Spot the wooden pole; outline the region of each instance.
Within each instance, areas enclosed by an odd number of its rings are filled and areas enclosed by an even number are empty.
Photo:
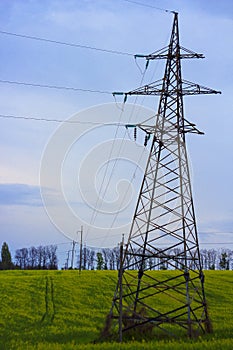
[[[80,230],[81,235],[80,244],[80,254],[79,269],[79,273],[81,273],[82,265],[82,247],[83,233],[83,226],[81,226],[81,232]]]

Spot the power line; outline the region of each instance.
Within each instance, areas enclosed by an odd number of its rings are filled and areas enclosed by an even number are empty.
[[[53,119],[36,117],[28,116],[22,116],[10,115],[0,114],[0,118],[7,119],[11,119],[30,120],[38,121],[49,122],[63,123],[78,124],[84,124],[109,126],[115,126],[119,127],[124,126],[125,128],[125,124],[121,123],[105,123],[88,121],[70,120],[65,120]]]
[[[104,183],[106,178],[109,167],[109,161],[113,152],[115,140],[116,140],[119,127],[117,129],[114,136],[114,140],[112,144],[108,159],[107,166],[105,169],[104,175],[101,183],[99,196],[96,201],[94,210],[92,213],[91,219],[90,221],[90,225],[93,225],[95,221],[98,214],[98,210],[100,210],[103,204],[103,202],[110,184],[118,159],[117,157],[115,158],[106,187],[104,189],[102,197],[102,199],[100,202],[100,196],[102,192]],[[125,139],[127,132],[126,130],[125,132],[121,142],[120,148],[118,152],[118,156],[119,156],[122,149],[123,143]],[[138,96],[136,96],[135,100],[128,122],[131,120],[135,106]],[[143,74],[142,75],[141,82],[140,86],[142,83],[145,75],[146,69],[146,67]],[[119,123],[121,119],[124,111],[125,110],[121,110],[121,112],[119,116]],[[87,231],[86,236],[87,237],[90,231],[90,226]]]
[[[120,212],[120,208],[121,208],[128,194],[129,189],[131,184],[132,184],[134,179],[136,176],[137,171],[139,167],[138,163],[139,164],[145,151],[145,148],[143,148],[143,149],[140,156],[135,168],[135,169],[131,178],[128,185],[127,190],[126,190],[124,195],[120,204],[117,212],[112,222],[111,226],[110,226],[106,235],[105,238],[107,238],[107,236],[112,228]]]
[[[134,4],[141,6],[150,8],[154,9],[168,13],[174,13],[174,11],[162,8],[147,4],[136,1],[130,0],[120,0],[123,1]]]
[[[233,240],[232,242],[218,242],[200,243],[201,246],[206,245],[214,246],[217,245],[231,245],[233,244]],[[64,245],[68,245],[72,244],[73,240],[69,239],[71,240],[67,242],[51,243],[45,245],[43,246],[48,247],[52,245],[59,246]],[[86,248],[91,249],[98,251],[99,251],[107,248],[105,247],[97,247],[92,245],[86,244],[85,243]],[[90,238],[89,242],[90,241],[92,242],[94,241],[98,241],[101,239],[106,239],[106,235],[95,238]],[[67,249],[66,251],[60,251],[58,246],[58,253],[60,254],[67,253]],[[119,233],[111,235],[111,237],[115,236],[119,236]],[[117,246],[113,247],[110,247],[106,249],[113,249],[117,247]],[[163,246],[166,244],[161,244],[158,246]],[[226,233],[224,232],[218,232],[221,233]],[[222,248],[225,249],[227,248]],[[70,249],[69,251],[71,251]]]
[[[212,242],[207,243],[209,242],[203,243],[199,242],[200,245],[212,245],[210,246],[215,245],[228,245],[233,244],[233,242],[216,242],[212,243]]]
[[[117,156],[114,161],[113,167],[112,167],[109,179],[107,185],[105,189],[103,199],[105,195],[109,186],[115,168],[118,160]],[[135,99],[134,103],[131,110],[130,116],[128,120],[128,122],[130,122],[132,118],[133,114],[135,110],[135,106],[137,102],[138,96],[136,96]],[[118,156],[119,156],[123,146],[123,143],[127,134],[127,128],[122,139],[120,147],[118,152]],[[106,238],[109,233],[110,229],[113,227],[114,223],[116,220],[119,213],[119,211],[118,211],[114,218],[110,227],[106,235]],[[145,76],[146,70],[148,68],[145,68],[141,78],[140,87],[142,84]],[[135,176],[138,166],[138,164],[135,169],[134,174]],[[126,193],[128,192],[130,184],[129,183]],[[139,162],[142,156],[142,153],[141,155],[138,162],[137,163]],[[124,197],[125,197],[124,195],[122,202],[123,204]],[[133,179],[134,176],[131,178]],[[132,182],[131,180],[130,183]]]
[[[213,231],[209,232],[207,231],[203,231],[199,230],[199,234],[206,234],[210,235],[215,234],[233,234],[233,231]]]
[[[34,83],[25,82],[21,81],[16,81],[4,80],[0,79],[0,83],[7,84],[21,85],[28,86],[43,88],[55,89],[62,90],[69,90],[81,92],[86,92],[104,94],[111,94],[112,96],[112,92],[108,91],[96,90],[80,88],[64,86],[50,85]]]
[[[107,165],[104,172],[103,178],[101,183],[99,196],[97,198],[95,204],[94,209],[92,213],[90,221],[90,225],[88,229],[85,237],[86,240],[90,230],[90,228],[94,223],[98,214],[98,206],[100,202],[99,210],[101,208],[104,198],[106,194],[109,182],[108,183],[104,190],[103,196],[102,197],[102,201],[100,201],[100,196],[102,191],[104,187],[105,178],[106,178],[109,167],[109,162],[111,158],[113,152],[114,146],[116,140],[119,127],[117,127],[114,137],[113,143],[112,143],[108,158]],[[121,110],[121,112],[119,116],[119,123],[122,117],[123,111],[124,110]],[[112,177],[112,171],[109,180],[110,182],[111,175]]]
[[[103,199],[104,199],[106,193],[112,177],[115,166],[116,166],[117,158],[116,158],[114,162],[108,182],[104,192]],[[107,234],[103,237],[103,240],[107,238],[108,235],[116,220],[119,213],[119,209],[113,220],[111,225],[108,230]],[[133,107],[131,111],[130,117],[128,122],[130,122],[131,119],[133,115],[136,103],[137,103],[138,95],[137,95],[134,102]],[[139,85],[140,87],[143,83],[147,69],[146,65],[143,72],[142,72],[140,68],[142,75],[141,81]],[[138,164],[135,169],[131,180],[130,183],[132,183],[134,177],[135,177],[137,169],[138,169]],[[120,149],[118,153],[119,156],[120,152],[123,142],[127,133],[127,129],[123,138]],[[139,158],[138,162],[140,161],[145,149],[143,149],[143,151],[140,157]],[[94,219],[96,218],[97,214],[97,210],[95,207],[95,211],[96,211]],[[129,185],[128,188],[125,194],[126,195],[129,189]],[[125,195],[124,197],[122,202],[122,204],[125,197]],[[131,3],[135,3],[134,1]],[[145,4],[141,4],[139,5],[143,5]],[[155,9],[159,9],[161,8],[157,8]],[[145,97],[146,96],[144,96],[143,101]],[[151,6],[154,8],[156,7]],[[121,205],[119,208],[120,209]]]
[[[216,243],[200,243],[200,245],[212,245],[210,246],[218,245],[222,245],[226,244],[228,245],[233,244],[233,242],[218,242]],[[86,248],[90,248],[98,250],[105,249],[107,248],[105,247],[98,247],[91,245],[89,245],[85,244]],[[90,239],[91,242],[95,240],[99,240],[99,238],[94,239]],[[164,246],[167,244],[160,244],[157,246]],[[107,249],[111,249],[115,248],[116,246],[114,247],[110,247]],[[105,240],[106,236],[102,236],[100,238],[104,238]],[[57,245],[59,244],[54,243],[53,245]],[[69,242],[69,244],[72,244],[72,242]],[[64,253],[68,251],[66,251],[61,252]],[[118,236],[120,235],[118,234],[117,234]],[[50,246],[48,245],[47,245],[45,246]],[[224,249],[226,249],[225,247]]]
[[[93,50],[97,51],[102,52],[113,54],[128,56],[134,56],[134,54],[132,53],[115,50],[107,49],[85,45],[80,44],[76,43],[72,43],[55,40],[47,38],[37,37],[39,36],[33,36],[11,32],[0,30],[0,34],[1,34],[18,37],[22,38],[27,39],[45,42],[59,45],[63,45],[71,47]]]

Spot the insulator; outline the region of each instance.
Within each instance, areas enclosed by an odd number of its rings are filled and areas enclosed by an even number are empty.
[[[145,136],[144,144],[145,148],[147,145],[148,139],[146,134]]]
[[[134,131],[134,139],[136,142],[137,136],[137,128],[135,126]]]

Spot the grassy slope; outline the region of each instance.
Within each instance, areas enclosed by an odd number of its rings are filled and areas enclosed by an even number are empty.
[[[0,349],[37,349],[41,350],[74,349],[94,349],[98,350],[113,349],[173,349],[233,349],[233,306],[232,302],[233,292],[233,271],[206,271],[206,291],[214,333],[194,341],[186,340],[182,343],[178,341],[156,341],[145,343],[131,342],[121,345],[115,343],[93,344],[103,326],[105,317],[110,308],[117,277],[117,271],[83,271],[80,276],[79,271],[1,271],[0,276]]]

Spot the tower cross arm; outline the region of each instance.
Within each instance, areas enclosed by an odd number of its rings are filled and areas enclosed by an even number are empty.
[[[191,82],[186,80],[182,80],[182,95],[190,95],[207,94],[221,94],[221,91],[219,91],[206,87],[200,85],[196,83]]]
[[[127,92],[126,95],[161,95],[161,93],[163,90],[163,79],[161,79],[154,82],[143,86],[131,91]]]
[[[159,95],[163,94],[168,96],[181,95],[189,95],[210,94],[221,94],[221,91],[219,91],[206,87],[200,85],[186,80],[182,80],[180,83],[176,84],[170,84],[165,80],[167,79],[162,79],[143,86],[131,91],[125,93],[125,96],[129,95]]]
[[[145,58],[148,62],[149,60],[162,59],[172,59],[177,58],[181,59],[200,58],[204,58],[204,54],[197,53],[189,49],[185,48],[181,46],[176,47],[176,50],[169,50],[169,46],[167,46],[163,48],[152,53],[147,55],[139,54],[134,55],[134,59],[141,58]]]

